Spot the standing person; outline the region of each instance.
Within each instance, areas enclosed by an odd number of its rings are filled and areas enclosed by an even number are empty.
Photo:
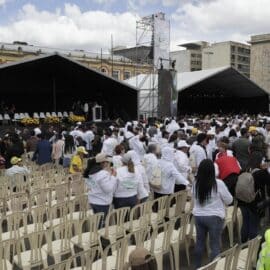
[[[180,140],[177,145],[177,149],[175,153],[175,157],[174,162],[175,166],[180,173],[187,179],[189,178],[189,174],[190,174],[192,170],[191,168],[189,159],[187,155],[190,146],[184,140]],[[179,185],[177,184],[176,183],[174,192],[177,192],[185,189],[187,187],[184,185]]]
[[[193,214],[195,219],[196,233],[197,231],[196,240],[195,253],[196,269],[200,267],[205,246],[207,233],[209,233],[210,246],[211,250],[211,261],[220,253],[220,244],[225,215],[225,205],[228,205],[232,203],[233,199],[227,188],[223,182],[215,178],[215,170],[213,162],[209,159],[205,159],[200,163],[195,183],[192,190],[194,201],[194,205]]]
[[[39,142],[37,143],[37,147],[35,152],[33,155],[32,161],[37,161],[35,162],[39,165],[42,165],[48,163],[49,163],[52,161],[51,157],[52,147],[50,143],[46,138],[45,140],[45,135],[42,133],[36,136],[39,138]]]
[[[84,173],[84,178],[86,178],[87,185],[89,189],[88,190],[88,200],[94,213],[98,213],[103,212],[104,214],[104,221],[109,211],[109,208],[112,202],[113,198],[113,193],[116,184],[115,171],[111,170],[110,165],[110,160],[105,154],[101,153],[94,158],[88,160],[87,168]]]
[[[238,160],[243,171],[245,171],[247,168],[248,163],[249,159],[249,148],[250,144],[248,131],[246,128],[242,128],[240,131],[241,133],[241,137],[234,142],[232,146],[232,148],[234,155],[237,159]]]
[[[112,161],[114,169],[116,169],[123,166],[122,160],[122,156],[125,154],[125,150],[124,146],[120,144],[121,145],[117,145],[114,150],[115,154],[112,159]]]
[[[116,177],[117,179],[116,189],[114,193],[114,198],[113,202],[116,209],[123,207],[128,207],[133,208],[137,204],[138,200],[138,195],[143,194],[145,189],[144,189],[142,181],[139,179],[140,175],[135,171],[134,163],[132,161],[131,155],[128,153],[122,157],[122,161],[124,166],[117,169]]]
[[[69,171],[70,174],[74,174],[79,173],[83,171],[83,160],[84,156],[88,154],[88,153],[84,147],[82,146],[81,146],[77,148],[77,152],[76,153],[71,159],[69,170]]]
[[[148,153],[144,155],[144,159],[143,162],[146,170],[146,174],[150,182],[153,177],[153,174],[158,165],[158,156],[159,158],[161,154],[160,151],[161,151],[158,145],[156,144],[150,144],[148,147]]]
[[[86,130],[84,134],[83,139],[86,143],[86,150],[87,150],[89,154],[88,156],[91,156],[92,154],[92,141],[93,141],[95,136],[91,128],[91,126],[87,126]]]
[[[191,147],[190,150],[190,156],[191,154],[193,161],[194,159],[194,165],[193,163],[194,168],[193,169],[195,173],[196,173],[201,161],[207,158],[207,154],[206,147],[208,143],[208,138],[206,134],[204,133],[199,133],[197,137],[197,144],[194,143]]]
[[[260,211],[258,207],[259,204],[265,201],[266,197],[265,191],[265,187],[270,185],[270,175],[266,169],[261,169],[262,163],[262,155],[258,152],[251,153],[247,167],[247,171],[251,172],[254,180],[254,191],[256,195],[255,199],[251,202],[247,203],[238,199],[238,204],[241,210],[243,218],[243,223],[241,231],[241,236],[242,244],[254,238],[258,235],[259,231],[260,218],[264,216],[264,211]]]
[[[104,133],[105,137],[105,140],[104,140],[101,152],[108,156],[112,157],[114,153],[114,150],[115,148],[118,144],[117,140],[113,137],[112,136],[112,130],[109,128],[107,128]]]
[[[56,139],[52,146],[52,158],[56,165],[59,165],[59,161],[61,157],[62,159],[64,155],[64,151],[65,143],[63,139],[61,134],[56,134]]]
[[[31,132],[31,136],[26,142],[26,151],[30,159],[32,158],[37,146],[38,140],[37,136],[36,136],[34,131]]]
[[[154,192],[154,199],[174,193],[175,184],[181,184],[187,186],[189,183],[187,179],[181,174],[178,172],[173,163],[174,161],[174,149],[168,146],[161,149],[161,158],[162,159],[158,160],[158,165],[160,169],[161,173],[161,187],[159,188],[153,188]]]

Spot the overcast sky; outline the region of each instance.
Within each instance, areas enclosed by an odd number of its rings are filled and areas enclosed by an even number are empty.
[[[136,22],[140,17],[161,11],[165,13],[171,24],[171,49],[176,50],[178,44],[190,41],[203,40],[212,42],[230,40],[245,42],[249,40],[250,35],[270,32],[270,0],[0,0],[0,42],[12,42],[16,40],[25,41],[31,44],[36,45],[73,49],[83,49],[95,52],[100,51],[100,48],[107,49],[111,46],[111,33],[114,38],[114,45],[134,46],[136,42]]]

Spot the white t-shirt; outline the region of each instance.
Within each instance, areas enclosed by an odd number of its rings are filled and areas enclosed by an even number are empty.
[[[225,218],[225,205],[228,205],[233,202],[233,198],[227,188],[223,181],[217,179],[217,192],[212,191],[211,198],[208,200],[202,205],[201,205],[196,197],[195,187],[196,181],[192,189],[192,192],[194,200],[194,204],[193,215],[196,216],[217,216],[223,219]]]
[[[101,152],[107,155],[107,156],[111,156],[111,158],[114,154],[114,150],[118,143],[116,139],[111,137],[109,138],[108,138],[104,140]]]

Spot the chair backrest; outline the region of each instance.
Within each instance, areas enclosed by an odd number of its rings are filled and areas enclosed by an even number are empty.
[[[115,209],[108,214],[106,218],[105,225],[105,236],[108,237],[110,236],[110,239],[114,239],[112,240],[115,241],[120,238],[125,236],[126,234],[126,229],[124,225],[125,220],[129,213],[130,209],[129,207],[122,207],[124,208]],[[110,230],[110,234],[109,235],[109,230],[110,226],[113,226],[114,230],[115,231]]]
[[[180,191],[169,196],[167,202],[167,215],[169,214],[170,208],[174,210],[174,214],[173,217],[176,217],[184,213],[188,193],[187,190],[182,190],[184,191]],[[170,218],[172,217],[171,215]]]
[[[150,240],[151,238],[151,227],[149,226],[145,226],[147,227],[142,227],[141,229],[134,231],[130,233],[125,237],[128,245],[136,245],[136,247],[142,247],[144,246],[144,242]]]
[[[22,253],[26,251],[30,251],[29,262],[29,264],[33,267],[43,265],[43,261],[47,258],[42,258],[41,248],[43,243],[44,243],[45,237],[45,232],[43,229],[42,231],[34,232],[20,237],[16,243],[16,250],[18,258],[18,263],[20,267],[22,264]]]
[[[149,207],[149,213],[151,217],[152,211],[153,211],[157,213],[157,218],[156,222],[157,224],[161,224],[164,220],[166,213],[166,209],[168,196],[163,196],[161,197],[156,199],[152,201],[151,202],[151,207]],[[150,217],[150,221],[151,223],[151,219]],[[156,224],[151,224],[154,225]]]
[[[92,263],[94,262],[95,258],[97,258],[101,257],[101,251],[99,246],[95,246],[97,247],[92,247],[91,249],[78,253],[67,260],[65,266],[65,270],[70,270],[75,268],[80,267],[79,269],[84,270],[94,270],[94,268],[92,268]]]
[[[127,252],[127,243],[126,239],[121,239],[107,246],[104,251],[102,255],[102,266],[101,270],[105,270],[109,269],[107,267],[108,263],[107,260],[111,255],[110,255],[112,251],[114,252],[113,255],[115,259],[116,260],[112,260],[116,263],[114,265],[110,265],[110,268],[113,269],[123,269],[125,259]]]
[[[86,212],[89,210],[89,206],[88,197],[86,194],[81,194],[83,195],[75,196],[69,203],[69,211],[70,219],[73,220],[74,213],[79,214],[78,220],[82,220],[86,218],[88,213]]]
[[[215,270],[218,262],[218,259],[215,260],[206,265],[202,267],[198,268],[198,270]]]
[[[62,112],[58,112],[57,115],[59,118],[63,118],[63,116]]]
[[[142,203],[135,206],[131,209],[130,214],[130,220],[129,218],[130,225],[130,229],[129,227],[130,232],[132,232],[139,229],[144,228],[149,225],[149,217],[148,212],[149,214],[149,208],[151,204],[149,201],[148,202]]]
[[[4,114],[4,120],[10,120],[10,118],[9,114]]]
[[[36,207],[37,206],[47,205],[50,206],[51,204],[52,191],[51,188],[39,188],[41,189],[36,189],[36,190],[30,193],[30,208],[34,206]]]
[[[252,269],[253,266],[256,266],[257,258],[257,254],[260,246],[261,236],[257,236],[257,237],[253,239],[248,241],[247,243],[242,245],[240,248],[240,255],[242,260],[244,259],[245,261],[245,268],[243,269]],[[246,258],[244,258],[241,256],[241,252],[247,248],[247,252],[244,253],[247,255]]]
[[[64,117],[68,117],[68,113],[65,111],[64,110],[63,115]]]
[[[45,116],[46,114],[46,117],[51,117],[51,113],[50,112],[46,112]]]
[[[56,112],[52,112],[51,115],[53,117],[57,117],[57,116]]]
[[[34,112],[33,114],[33,118],[38,119],[39,119],[39,116],[37,112]]]
[[[25,209],[29,209],[29,194],[24,192],[17,192],[19,193],[14,193],[10,195],[9,196],[7,202],[8,207],[10,211],[15,212],[22,211]]]
[[[225,260],[224,265],[224,270],[235,270],[237,266],[238,257],[239,257],[240,250],[237,244],[235,246],[227,250],[219,255],[218,257]]]
[[[103,213],[97,213],[80,221],[79,226],[78,238],[78,242],[81,243],[83,239],[82,238],[82,233],[86,230],[88,233],[89,231],[89,248],[91,248],[94,246],[99,244],[99,236],[98,231],[101,221],[103,217]]]
[[[64,223],[66,221],[68,212],[68,202],[67,202],[63,201],[65,202],[60,202],[53,205],[49,208],[49,222],[51,227],[53,223],[53,219],[60,219],[59,223]]]
[[[9,239],[8,240],[4,240],[0,241],[0,270],[7,270],[11,268],[8,268],[8,262],[12,262],[13,257],[15,254],[16,239]]]
[[[62,183],[64,184],[55,185],[53,188],[54,192],[55,190],[55,195],[57,202],[62,202],[68,200],[70,196],[70,188],[69,190],[70,184],[68,183]]]
[[[80,180],[74,180],[70,181],[70,187],[71,195],[75,196],[78,195],[84,194],[86,192],[86,188],[85,181],[82,179],[78,179]]]

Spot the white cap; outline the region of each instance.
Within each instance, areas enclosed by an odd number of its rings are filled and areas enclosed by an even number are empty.
[[[215,132],[211,129],[207,131],[207,135],[210,135],[215,136],[216,135]]]
[[[184,140],[180,140],[177,145],[178,148],[186,147],[190,147],[189,143],[188,145],[187,142]]]

